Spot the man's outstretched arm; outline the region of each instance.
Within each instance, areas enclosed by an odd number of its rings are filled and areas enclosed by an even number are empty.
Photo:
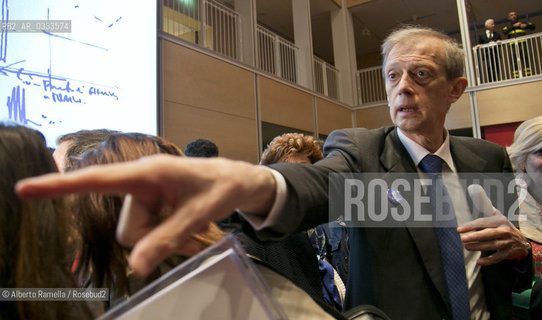
[[[270,210],[274,202],[276,190],[276,182],[270,170],[243,162],[223,159],[191,159],[162,155],[158,155],[127,163],[91,167],[66,174],[52,174],[22,180],[16,186],[16,192],[23,197],[48,197],[74,193],[99,192],[113,194],[130,194],[129,207],[123,207],[117,234],[120,242],[126,245],[135,245],[128,261],[136,274],[142,276],[147,275],[164,259],[173,254],[193,254],[193,244],[189,239],[190,235],[205,229],[210,222],[225,218],[238,209],[246,213],[265,216]],[[164,212],[168,212],[167,218],[159,221]]]

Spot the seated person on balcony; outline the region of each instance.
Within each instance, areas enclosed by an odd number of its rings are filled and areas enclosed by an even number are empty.
[[[516,12],[513,11],[508,13],[508,19],[511,24],[502,28],[504,35],[508,36],[508,39],[511,39],[527,35],[526,29],[534,30],[536,26],[530,22],[524,23],[519,21]],[[519,40],[519,48],[521,63],[524,67],[524,75],[529,76],[531,75],[531,71],[527,45],[526,40]],[[510,43],[512,53],[513,57],[514,69],[514,78],[519,78],[519,71],[517,63],[517,58],[515,46],[515,43]]]
[[[499,58],[497,49],[494,47],[490,48],[483,48],[484,53],[485,63],[487,67],[488,73],[487,77],[482,77],[484,81],[482,82],[489,82],[494,81],[499,79],[498,74],[499,76]],[[501,41],[501,37],[499,33],[494,30],[495,26],[494,19],[487,19],[485,22],[485,32],[480,34],[477,47],[481,46],[479,45],[495,42],[499,43]]]

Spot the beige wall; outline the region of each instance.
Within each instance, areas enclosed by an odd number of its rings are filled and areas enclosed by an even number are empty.
[[[472,127],[472,115],[470,107],[469,93],[464,93],[461,98],[452,105],[447,115],[445,124],[446,128],[451,129],[456,129]]]
[[[319,131],[324,134],[328,134],[334,129],[352,126],[352,112],[348,107],[332,100],[323,98],[308,91],[222,60],[182,45],[162,40],[163,56],[163,95],[164,105],[162,117],[164,136],[183,148],[191,141],[197,138],[206,138],[217,143],[221,156],[248,161],[254,163],[258,162],[258,125],[255,110],[259,110],[260,120],[279,125],[315,133],[315,124],[318,120]],[[319,119],[315,119],[315,108]]]
[[[542,81],[491,89],[477,92],[477,99],[480,124],[482,126],[523,121],[542,114]]]
[[[295,128],[310,132],[315,132],[314,123],[314,117],[313,96],[299,89],[286,85],[283,83],[263,76],[259,76],[259,92],[260,94],[259,101],[261,109],[261,121],[267,122],[293,128]]]
[[[355,111],[356,113],[356,127],[368,128],[369,129],[385,126],[394,125],[393,124],[389,115],[389,109],[387,105],[381,105],[383,106],[378,106],[360,109]]]
[[[163,40],[163,72],[164,104],[163,114],[164,136],[182,148],[189,142],[197,138],[206,138],[215,142],[219,148],[220,155],[227,157],[248,161],[254,163],[258,162],[257,142],[257,127],[255,113],[255,102],[254,73],[179,45]]]
[[[318,130],[319,134],[323,134],[328,135],[334,130],[343,128],[352,127],[352,111],[349,109],[328,100],[317,97],[316,99],[316,103],[318,122]]]

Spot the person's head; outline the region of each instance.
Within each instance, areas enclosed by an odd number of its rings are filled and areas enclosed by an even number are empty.
[[[218,157],[219,153],[218,147],[212,141],[205,139],[197,139],[192,141],[186,146],[185,151],[185,155],[189,157]]]
[[[391,33],[382,44],[383,70],[391,118],[395,125],[407,134],[423,136],[441,134],[444,129],[444,121],[450,105],[460,98],[467,84],[467,80],[463,76],[463,51],[455,41],[446,35],[428,28],[416,27],[405,27]]]
[[[105,141],[108,136],[114,133],[118,133],[118,131],[103,129],[97,129],[95,130],[82,130],[60,136],[57,140],[57,147],[53,155],[59,171],[62,172],[70,169],[77,157],[90,150],[98,148],[103,141]]]
[[[495,24],[493,19],[487,19],[484,24],[486,29],[492,31],[494,30]]]
[[[512,23],[516,23],[518,20],[517,13],[513,11],[512,11],[508,13],[508,20]]]
[[[117,222],[122,205],[123,196],[96,194],[78,195],[73,205],[73,211],[76,218],[81,240],[81,247],[80,262],[75,273],[80,277],[90,276],[90,281],[94,287],[109,287],[116,297],[134,293],[134,288],[129,287],[127,272],[128,265],[127,258],[127,250],[117,243],[115,238]],[[172,143],[162,138],[138,133],[118,133],[110,135],[99,148],[86,152],[74,163],[73,170],[95,165],[100,165],[131,161],[147,156],[158,154],[168,154],[178,156],[183,156],[182,150]],[[193,236],[201,243],[210,244],[220,239],[223,235],[213,223],[206,234]]]
[[[264,151],[260,164],[266,165],[281,162],[302,163],[311,164],[323,159],[323,154],[320,145],[320,143],[311,136],[298,133],[287,133],[276,137],[272,140]]]
[[[0,288],[67,288],[75,286],[75,282],[70,273],[69,268],[73,258],[68,249],[68,216],[62,199],[21,199],[15,195],[14,186],[18,180],[30,177],[58,171],[46,145],[43,135],[38,131],[10,122],[0,122],[0,171],[2,175],[0,183]],[[0,308],[0,318],[39,319],[55,319],[70,318],[71,312],[79,309],[79,316],[88,318],[90,314],[79,304],[63,302],[39,301],[19,301],[17,302],[3,302]]]
[[[542,188],[542,116],[539,116],[525,121],[515,131],[513,144],[507,148],[509,155],[515,171],[526,173],[528,179],[527,183],[530,184],[534,183],[540,188]]]

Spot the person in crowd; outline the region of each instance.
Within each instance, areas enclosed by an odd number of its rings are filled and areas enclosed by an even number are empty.
[[[66,134],[58,137],[57,140],[57,149],[52,153],[60,172],[63,172],[71,167],[76,158],[89,150],[98,148],[103,141],[110,135],[114,133],[118,133],[118,131],[103,129],[98,129],[94,130],[80,130],[76,132]]]
[[[486,44],[494,42],[500,42],[502,39],[499,33],[500,32],[494,31],[495,25],[494,19],[488,19],[484,22],[485,30],[485,31],[479,35],[478,42],[476,43],[481,44]]]
[[[53,196],[67,193],[96,191],[132,193],[132,200],[124,205],[127,215],[134,209],[150,221],[158,212],[157,203],[174,208],[169,218],[156,227],[146,224],[134,226],[120,225],[117,234],[120,241],[135,244],[129,262],[136,274],[147,275],[167,256],[187,250],[185,240],[210,222],[222,219],[236,210],[242,212],[260,240],[275,240],[328,221],[330,173],[379,173],[384,177],[394,173],[408,173],[433,175],[436,183],[440,172],[512,172],[511,164],[504,147],[479,139],[450,136],[444,125],[450,105],[461,97],[468,82],[463,76],[464,51],[448,36],[428,28],[404,27],[391,33],[382,44],[383,68],[390,114],[394,126],[370,130],[359,128],[336,130],[329,135],[324,146],[325,158],[313,165],[286,163],[272,164],[269,168],[221,158],[198,162],[163,156],[149,158],[143,163],[127,163],[121,166],[102,166],[65,175],[53,175],[20,181],[16,188],[20,196],[33,197]],[[393,227],[354,227],[349,229],[350,259],[345,310],[370,303],[380,308],[392,319],[510,319],[512,315],[511,292],[527,289],[531,284],[532,260],[526,238],[501,212],[493,209],[492,215],[461,223],[459,227],[437,228],[402,225]],[[451,195],[452,201],[446,206],[454,224],[454,215],[471,215],[464,192],[460,189]],[[420,207],[422,214],[432,214],[431,206],[439,206],[434,191],[428,197],[432,205]],[[503,194],[507,203],[514,200]]]
[[[80,252],[75,273],[84,287],[90,287],[99,288],[106,287],[110,289],[110,305],[106,305],[106,309],[122,301],[185,260],[183,257],[175,256],[168,259],[152,274],[142,279],[138,279],[131,276],[131,272],[126,258],[129,252],[115,240],[115,232],[122,203],[123,197],[116,195],[108,196],[101,194],[78,195],[72,205],[72,211],[77,222],[77,229],[81,239]],[[176,146],[163,138],[137,133],[108,133],[100,144],[86,144],[87,148],[94,145],[94,149],[89,149],[78,158],[72,161],[69,171],[76,170],[93,165],[109,164],[134,160],[154,154],[168,154],[176,156],[183,156],[182,151]],[[191,255],[223,238],[223,234],[214,224],[210,224],[207,231],[191,238],[194,249]],[[74,146],[82,148],[75,141]],[[91,141],[83,138],[85,142]]]
[[[533,30],[536,28],[535,24],[529,22],[525,23],[518,20],[517,12],[512,11],[508,13],[508,21],[511,23],[502,29],[504,35],[505,35],[510,39],[521,37],[527,35],[527,30]],[[528,53],[528,48],[526,40],[519,40],[518,42],[520,57],[521,65],[523,66],[524,76],[531,76],[531,70],[530,66],[531,62]],[[514,65],[514,77],[517,78],[519,77],[519,67],[518,67],[516,50],[514,42],[510,42],[510,49],[512,53],[512,58]]]
[[[484,61],[488,71],[488,76],[482,78],[487,78],[488,82],[496,81],[500,79],[498,72],[499,68],[499,62],[500,58],[498,53],[498,49],[494,46],[492,48],[483,48],[484,54],[483,52]],[[494,30],[495,26],[494,19],[487,19],[484,24],[485,26],[485,31],[479,35],[478,42],[478,46],[481,45],[491,43],[498,43],[501,41],[501,37],[499,33]]]
[[[508,21],[511,23],[503,28],[503,33],[510,39],[519,37],[527,35],[527,30],[535,30],[536,26],[530,22],[525,23],[518,20],[517,14],[514,10],[508,13]]]
[[[514,135],[514,141],[512,145],[508,147],[508,152],[517,176],[519,189],[518,196],[521,202],[519,206],[520,216],[524,218],[519,221],[520,229],[523,234],[529,241],[532,247],[532,251],[534,263],[534,281],[542,280],[542,115],[523,122],[517,129]],[[529,319],[525,311],[529,309],[531,294],[531,290],[527,290],[520,295],[514,295],[515,300],[515,304],[518,308],[518,313],[523,312],[526,314],[522,318]],[[530,306],[531,312],[538,314],[531,319],[539,319],[542,314],[542,302],[537,302]],[[532,291],[534,295],[539,294],[539,292]]]
[[[39,132],[15,123],[1,121],[0,126],[0,169],[2,173],[0,205],[0,288],[76,288],[75,282],[70,272],[71,255],[66,244],[68,233],[69,218],[63,199],[45,199],[37,200],[21,199],[15,195],[14,186],[17,181],[23,178],[58,171],[45,143],[43,135]],[[0,301],[0,319],[91,319],[92,315],[84,302],[64,301],[18,301]]]
[[[321,148],[321,142],[315,140],[312,136],[308,136],[298,133],[287,133],[274,138],[263,153],[260,164],[265,165],[282,162],[302,163],[313,164],[323,159],[323,154]],[[325,247],[319,245],[318,251],[324,250],[321,255],[327,257],[339,275],[342,281],[346,282],[348,269],[348,238],[346,234],[346,229],[341,226],[338,221],[333,221],[328,224],[321,225],[321,229],[317,230],[318,237],[320,242],[322,239]]]
[[[84,280],[84,286],[91,287],[110,287],[110,305],[105,306],[106,310],[121,302],[184,261],[184,257],[174,256],[167,259],[151,274],[141,279],[133,277],[126,256],[130,251],[115,241],[115,229],[118,221],[118,215],[122,201],[121,196],[107,196],[100,194],[91,194],[78,197],[73,211],[77,219],[78,230],[81,235],[81,253],[76,272],[77,277]],[[71,170],[79,170],[84,167],[122,162],[138,159],[153,154],[167,154],[177,156],[183,156],[182,151],[175,145],[160,137],[136,133],[117,133],[111,135],[96,149],[88,151],[76,160]],[[306,295],[295,285],[283,278],[280,273],[275,273],[276,269],[265,262],[257,268],[265,277],[264,278],[288,315],[295,315],[302,311],[319,317],[330,318],[329,314],[315,303],[308,300]],[[191,257],[200,250],[219,241],[224,235],[214,223],[210,223],[205,232],[192,237],[193,249],[184,254]],[[306,307],[300,308],[295,302],[289,301],[292,297],[305,301]]]
[[[280,272],[317,300],[322,300],[341,312],[344,299],[344,285],[342,280],[331,264],[331,248],[329,253],[324,229],[321,225],[316,228],[294,234],[278,242],[264,243],[253,240],[244,233],[238,234],[248,253],[258,258]],[[295,163],[312,164],[324,158],[320,144],[314,137],[300,133],[286,133],[273,139],[264,151],[260,161],[260,165],[269,165],[275,163]]]
[[[206,158],[214,157],[218,157],[219,153],[218,148],[215,143],[209,140],[205,139],[196,139],[187,144],[185,151],[185,155],[189,157],[208,157]]]
[[[298,163],[313,164],[318,161],[323,159],[323,155],[319,141],[315,139],[311,136],[300,133],[285,133],[274,138],[263,152],[260,162],[261,165],[267,165],[280,162]]]

